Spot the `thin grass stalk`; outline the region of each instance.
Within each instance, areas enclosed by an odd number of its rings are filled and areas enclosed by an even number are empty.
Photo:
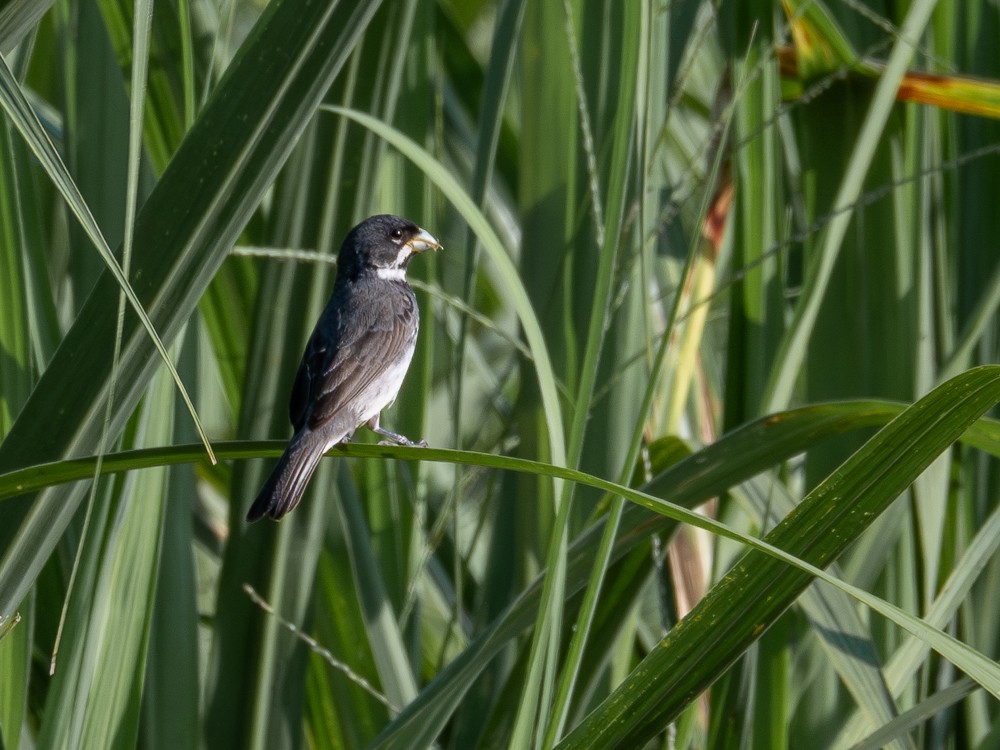
[[[599,177],[590,146],[588,163],[589,183],[594,203],[593,221],[603,221],[599,231],[600,262],[588,329],[580,384],[575,400],[567,460],[574,466],[579,464],[586,435],[586,427],[591,411],[599,364],[609,326],[615,269],[620,249],[625,242],[622,230],[634,149],[636,100],[635,95],[636,67],[640,62],[636,53],[621,61],[618,106],[614,122],[607,190],[608,200],[606,209],[599,209]],[[594,571],[602,571],[592,577],[574,628],[568,652],[560,668],[556,691],[542,746],[549,749],[562,733],[569,714],[574,688],[608,561],[606,556],[597,560]],[[633,39],[640,31],[641,12],[636,5],[627,5],[625,10],[621,31],[623,40]],[[564,7],[567,18],[566,31],[570,49],[575,50],[571,6],[566,2]],[[585,125],[589,120],[584,91],[581,84],[578,90],[581,123]],[[574,495],[574,487],[566,485],[561,502],[569,507]],[[613,511],[606,528],[613,538],[618,520]],[[582,76],[578,56],[574,53],[573,58],[577,79]],[[622,469],[622,475],[631,473],[631,463]],[[624,48],[635,50],[632,45],[626,44]],[[563,526],[557,525],[557,529],[568,530]]]
[[[610,551],[617,533],[624,508],[624,499],[615,496],[612,502],[577,621],[566,662],[558,696],[557,713],[547,740],[553,743],[562,733],[568,713],[573,687],[599,595],[610,561]],[[661,336],[659,350],[653,360],[653,364],[629,450],[618,481],[624,485],[631,477],[642,447],[646,423],[658,388],[660,371],[666,360],[667,351],[683,300],[683,295],[676,294],[664,331]],[[695,267],[695,260],[698,256],[701,238],[695,234],[680,277],[682,285],[686,284]],[[711,171],[713,175],[717,175],[724,157],[723,149],[718,149]],[[711,195],[705,192],[699,216],[703,216],[707,213]],[[619,154],[613,163],[624,163],[624,154]],[[728,118],[722,136],[724,142],[729,126]]]
[[[493,38],[492,49],[483,86],[483,95],[478,121],[479,125],[475,150],[476,158],[471,181],[470,196],[479,210],[484,211],[488,187],[493,178],[495,162],[505,107],[512,83],[527,0],[507,0],[503,3]],[[453,401],[454,407],[453,446],[462,447],[463,413],[463,399],[465,388],[464,370],[467,354],[470,316],[464,313],[459,319],[459,327],[453,354],[454,391]],[[465,267],[461,300],[464,305],[471,305],[474,279],[479,270],[480,247],[471,227],[467,227],[465,233]],[[460,469],[455,472],[452,491],[455,497],[459,497],[464,474]],[[455,512],[453,534],[455,545],[459,547],[458,516]],[[460,612],[463,599],[460,592],[456,592],[456,615]],[[462,580],[456,575],[456,583]]]
[[[185,132],[189,130],[195,121],[196,113],[196,91],[195,60],[191,11],[191,0],[178,0],[177,7],[179,32],[181,47],[181,60],[180,60],[183,102],[183,127]]]
[[[527,302],[537,313],[541,333],[550,348],[554,368],[574,394],[578,386],[580,356],[573,312],[573,279],[577,278],[580,253],[573,241],[580,201],[579,120],[565,29],[565,13],[558,3],[532,2],[527,5],[520,48],[520,129],[516,191],[523,247],[517,272],[525,287]],[[534,613],[535,627],[527,651],[516,655],[518,691],[507,688],[515,707],[508,741],[513,747],[538,747],[550,705],[561,627],[561,612],[555,611],[565,582],[558,564],[565,554],[565,527],[571,512],[562,502],[562,483],[543,483],[531,478],[517,478],[505,483],[502,498],[513,518],[507,524],[516,546],[512,558],[522,583],[531,579],[542,564],[550,565],[551,579],[543,582],[542,604]],[[545,456],[551,439],[541,420],[544,398],[530,382],[519,391],[512,416],[520,428],[517,452],[523,456]],[[568,438],[568,420],[558,424],[559,439],[565,444]],[[518,502],[524,496],[535,500],[529,507]],[[577,7],[584,7],[584,0],[576,0]]]
[[[573,486],[564,483],[557,507],[557,514],[547,548],[546,567],[549,572],[543,583],[542,598],[528,660],[528,684],[542,683],[540,695],[529,689],[522,696],[512,732],[513,743],[526,745],[534,733],[534,745],[551,746],[553,735],[565,719],[575,664],[571,660],[569,672],[564,672],[570,682],[560,686],[553,705],[552,692],[556,690],[557,670],[555,666],[562,632],[562,610],[558,603],[564,599],[566,557]],[[605,233],[591,127],[575,38],[575,25],[572,7],[568,1],[563,3],[564,31],[574,77],[581,138],[587,159],[586,167],[591,203],[591,219],[597,228],[596,239],[601,254],[586,344],[570,430],[567,452],[568,465],[577,466],[582,454],[586,423],[591,411],[591,403],[610,306],[613,273],[620,239],[617,232],[611,235]],[[618,159],[612,162],[622,176],[626,175],[627,149],[615,148]],[[618,127],[617,141],[630,142],[630,128]],[[608,236],[613,238],[612,245],[605,242]]]
[[[122,267],[122,276],[127,279],[130,273],[138,192],[139,162],[141,154],[142,124],[146,73],[148,61],[148,44],[152,13],[152,6],[149,0],[139,0],[136,5],[134,35],[136,48],[133,57],[130,110],[129,146]],[[128,298],[123,289],[119,295],[114,349],[112,354],[111,381],[105,410],[103,427],[98,446],[98,458],[88,503],[91,507],[96,500],[101,459],[107,447],[114,406],[125,314]],[[53,648],[52,664],[54,668],[80,558],[90,525],[86,523],[84,527],[84,541],[74,562],[68,585],[66,604],[63,608]],[[200,422],[197,428],[201,433]]]
[[[33,365],[31,313],[30,273],[25,263],[31,250],[26,235],[25,199],[22,194],[30,185],[19,150],[21,146],[13,140],[8,124],[0,121],[0,303],[4,311],[0,318],[0,401],[0,440],[6,435],[22,405],[27,399],[33,384]],[[35,599],[33,593],[22,604],[20,611],[6,616],[0,614],[0,727],[3,731],[0,740],[16,750],[30,718],[28,708],[32,653],[36,630]]]
[[[659,349],[654,358],[646,389],[627,456],[618,481],[624,484],[629,480],[639,459],[642,448],[647,421],[658,391],[661,371],[667,360],[667,353],[685,298],[684,294],[674,294],[673,302],[660,339]],[[573,639],[576,643],[577,659],[581,653],[590,627],[584,625],[591,619],[610,560],[609,553],[616,534],[624,508],[623,498],[617,497],[612,500],[607,521],[584,598]],[[695,233],[679,278],[680,288],[684,288],[692,277],[700,254],[701,237]],[[710,171],[709,184],[713,184],[721,169],[725,156],[724,149],[717,149]],[[707,215],[712,196],[707,192],[702,195],[702,203],[698,213],[699,218]],[[732,109],[720,135],[720,142],[726,142],[731,121]],[[574,645],[571,641],[569,664],[573,664]],[[567,680],[567,702],[572,689],[572,682]]]

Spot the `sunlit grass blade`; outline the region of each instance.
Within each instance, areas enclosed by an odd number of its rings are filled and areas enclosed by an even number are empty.
[[[0,54],[6,56],[37,25],[39,20],[48,10],[54,4],[55,0],[12,0],[0,8]]]
[[[362,4],[349,9],[309,6],[310,14],[287,0],[270,5],[226,77],[139,214],[135,233],[146,240],[134,263],[133,286],[157,322],[155,326],[169,340],[185,322],[236,237],[257,206],[329,84],[361,34],[377,3]],[[64,457],[89,451],[100,425],[93,420],[102,408],[108,382],[114,322],[117,284],[111,274],[101,279],[0,450],[0,465],[7,469],[24,464],[26,454]],[[47,491],[30,506],[19,504],[16,519],[0,530],[0,611],[9,612],[25,594],[72,516],[82,488]],[[124,424],[156,364],[154,345],[131,318],[124,327],[120,375],[121,393],[111,425],[111,435]],[[255,69],[257,55],[272,56],[283,62],[270,68],[268,77],[239,74],[240,69]],[[49,393],[76,393],[71,404],[51,400]],[[203,159],[207,148],[216,155],[209,164]],[[274,53],[274,49],[295,50],[291,56]],[[232,128],[234,118],[244,126]]]
[[[696,456],[658,474],[641,488],[647,493],[673,497],[678,491],[693,498],[703,498],[718,494],[753,475],[815,447],[823,441],[853,431],[883,426],[905,410],[905,405],[879,401],[860,401],[808,406],[772,415],[747,424],[699,451]],[[451,461],[502,469],[530,471],[535,466],[540,471],[558,472],[559,468],[518,458],[464,451],[355,444],[339,444],[330,455],[363,458],[383,457]],[[85,479],[94,473],[96,457],[92,456],[29,466],[0,474],[0,502],[59,484]],[[197,462],[205,457],[190,445],[109,453],[102,465],[102,474],[168,465]],[[224,460],[280,455],[286,445],[285,441],[218,441],[219,455]],[[1000,421],[982,418],[970,426],[959,440],[970,446],[1000,458]]]
[[[92,604],[108,608],[105,623],[88,631],[88,644],[82,648],[85,653],[99,653],[91,687],[76,687],[75,701],[86,697],[86,716],[81,729],[80,746],[129,747],[138,742],[142,689],[145,679],[150,628],[160,561],[163,517],[168,491],[167,470],[163,468],[137,474],[124,483],[120,517],[110,520],[121,527],[104,549],[104,579]],[[140,438],[144,443],[160,444],[170,441],[173,433],[174,401],[169,380],[162,372],[152,383],[139,429]],[[129,601],[129,608],[118,608],[118,602]],[[59,722],[59,716],[50,716],[50,721]]]
[[[85,231],[141,321],[164,364],[172,376],[197,428],[210,458],[214,461],[212,450],[190,398],[152,322],[105,239],[93,216],[65,166],[28,103],[5,61],[0,57],[0,105],[25,139],[36,158],[40,161]]]
[[[892,721],[887,723],[860,742],[852,746],[852,750],[875,750],[886,747],[894,739],[898,739],[906,735],[906,732],[933,718],[974,691],[976,687],[975,682],[967,678],[963,678],[925,699]]]
[[[669,471],[655,484],[668,490],[667,495],[688,503],[695,503],[740,479],[731,458],[740,455],[746,463],[744,471],[757,471],[762,462],[771,463],[808,447],[810,443],[824,435],[836,434],[844,429],[872,425],[898,412],[899,407],[873,411],[840,407],[800,410],[793,419],[767,419],[738,432]],[[408,743],[418,736],[433,737],[438,724],[447,713],[441,714],[468,687],[469,677],[458,677],[470,668],[481,669],[481,648],[495,649],[530,621],[531,610],[515,609],[509,619],[497,623],[501,628],[492,632],[493,641],[479,637],[476,645],[443,672],[434,685],[446,676],[453,680],[448,693],[436,688],[427,693],[427,698],[434,696],[435,711],[417,710],[417,706],[426,702],[423,696],[400,716],[398,737]],[[720,527],[688,514],[677,515],[646,495],[576,472],[505,457],[428,449],[414,449],[377,446],[348,445],[337,449],[337,453],[361,456],[395,455],[432,460],[445,459],[555,474],[620,494],[672,515],[718,531]],[[182,448],[159,449],[105,457],[104,471],[119,470],[125,466],[158,465],[165,462],[198,460],[197,448],[186,446]],[[981,430],[974,440],[1000,454],[999,430],[994,422],[979,422],[972,428]],[[571,580],[576,581],[569,591],[581,586],[590,564],[590,553],[572,555]],[[219,443],[220,456],[260,455],[260,446],[250,443],[227,444]],[[63,468],[84,476],[93,471],[94,458],[86,461],[68,462]],[[781,436],[781,451],[764,437],[776,429]],[[277,454],[284,445],[271,443],[271,453]],[[529,597],[521,599],[520,608],[531,601]],[[740,536],[743,541],[757,545],[756,541]],[[751,447],[762,454],[756,457]],[[633,519],[622,528],[629,529]]]

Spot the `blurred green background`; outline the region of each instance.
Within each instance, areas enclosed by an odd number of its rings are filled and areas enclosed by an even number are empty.
[[[989,1],[422,0],[329,2],[299,0],[7,0],[0,5],[0,682],[0,748],[403,748],[1000,747],[998,423],[987,416],[1000,399],[996,310],[1000,303],[998,107],[1000,7]],[[441,239],[446,250],[410,266],[423,314],[418,350],[402,392],[382,423],[432,447],[380,448],[366,434],[322,463],[301,506],[281,524],[243,522],[248,506],[289,434],[286,401],[305,341],[331,289],[341,238],[366,215],[388,212],[406,215]]]

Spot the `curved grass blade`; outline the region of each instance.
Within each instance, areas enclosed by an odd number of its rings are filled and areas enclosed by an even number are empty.
[[[803,407],[762,418],[737,429],[683,461],[660,473],[641,489],[646,493],[699,498],[715,495],[759,472],[809,449],[826,439],[860,429],[883,426],[905,409],[905,405],[883,401],[846,401]],[[346,443],[334,447],[327,455],[354,458],[389,458],[446,462],[533,473],[558,472],[559,468],[543,463],[506,456],[435,448],[414,448]],[[0,502],[62,484],[86,479],[94,474],[96,456],[87,456],[31,465],[0,474]],[[178,445],[108,453],[101,468],[102,475],[154,467],[199,462],[205,458],[200,446]],[[221,461],[280,456],[288,442],[279,440],[242,441],[215,441],[216,452]],[[975,423],[962,438],[962,442],[1000,457],[1000,421],[984,418]]]
[[[924,620],[933,627],[944,628],[952,621],[963,602],[1000,545],[1000,510],[995,510],[979,530],[955,566],[934,602],[924,615]],[[909,684],[912,677],[923,665],[928,648],[927,644],[918,638],[910,636],[887,661],[883,669],[888,688],[893,695],[901,695]],[[841,728],[833,744],[837,747],[845,747],[857,740],[867,731],[872,732],[875,728],[860,710]]]
[[[963,678],[930,696],[882,727],[859,743],[853,746],[851,750],[877,750],[885,747],[895,739],[905,736],[906,732],[938,715],[945,709],[961,700],[977,689],[976,683],[967,678]]]

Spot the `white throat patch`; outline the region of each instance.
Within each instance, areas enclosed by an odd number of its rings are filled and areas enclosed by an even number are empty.
[[[405,270],[402,268],[377,268],[376,273],[379,278],[389,280],[398,280],[400,281],[405,280]]]
[[[405,276],[405,271],[403,267],[408,259],[412,254],[413,250],[409,244],[403,244],[400,248],[396,258],[394,267],[390,267],[386,268],[382,267],[376,269],[377,274],[381,279],[398,280],[404,280]]]

